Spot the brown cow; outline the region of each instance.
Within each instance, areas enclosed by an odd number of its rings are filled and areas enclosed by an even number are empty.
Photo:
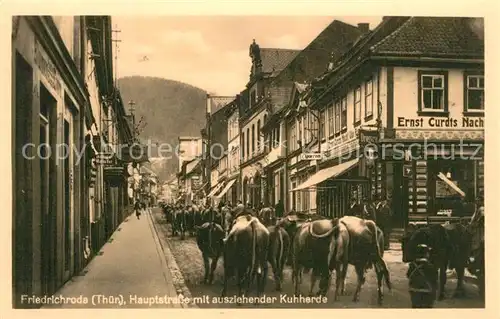
[[[204,263],[205,272],[204,279],[204,284],[212,284],[217,263],[223,251],[223,246],[224,232],[221,226],[213,222],[207,222],[200,226],[195,225],[195,229],[197,230],[197,244],[201,252]],[[211,265],[210,263],[210,259],[212,259]]]
[[[283,270],[289,253],[290,247],[290,238],[288,234],[282,227],[276,226],[269,226],[268,229],[270,234],[270,238],[268,255],[268,259],[273,268],[273,272],[276,285],[276,290],[281,292],[281,288],[283,280]]]
[[[295,286],[295,293],[296,297],[300,294],[299,290],[301,282],[302,270],[312,270],[311,275],[310,295],[312,296],[313,292],[318,276],[320,276],[319,291],[317,295],[325,296],[328,290],[330,282],[330,273],[328,260],[329,250],[335,224],[335,221],[323,219],[322,220],[308,221],[301,225],[294,236],[292,248],[293,270],[293,279]]]
[[[236,273],[240,297],[244,286],[246,289],[247,296],[253,281],[257,276],[257,294],[259,298],[264,291],[268,270],[268,263],[269,231],[257,218],[250,215],[241,215],[234,220],[230,234],[224,240],[224,286],[221,295],[226,296],[228,280]]]
[[[358,282],[353,301],[358,301],[361,288],[365,281],[364,273],[374,265],[377,276],[378,286],[378,302],[382,305],[383,297],[383,290],[382,281],[384,278],[389,290],[392,290],[389,272],[386,264],[383,259],[384,247],[384,239],[383,234],[379,227],[371,220],[366,220],[353,216],[345,216],[338,220],[336,227],[337,231],[334,231],[334,237],[336,242],[330,246],[336,249],[329,254],[329,265],[331,270],[335,268],[337,271],[337,284],[341,284],[343,289],[348,264],[354,265],[357,272]],[[348,245],[342,244],[347,239],[345,231],[348,230]]]

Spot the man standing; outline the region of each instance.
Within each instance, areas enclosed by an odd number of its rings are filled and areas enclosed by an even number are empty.
[[[384,249],[387,250],[389,249],[389,236],[391,231],[392,215],[392,210],[389,205],[386,199],[383,199],[381,195],[378,195],[376,204],[375,208],[377,221],[376,223],[382,231],[384,235]]]

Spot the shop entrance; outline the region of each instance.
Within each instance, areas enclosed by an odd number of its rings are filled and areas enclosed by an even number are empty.
[[[386,165],[387,181],[388,200],[392,203],[393,217],[393,227],[399,228],[400,227],[405,227],[408,218],[409,210],[409,179],[403,175],[403,162],[391,162]]]

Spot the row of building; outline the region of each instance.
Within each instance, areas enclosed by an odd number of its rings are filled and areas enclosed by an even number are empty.
[[[16,16],[12,22],[12,115],[13,135],[12,180],[13,197],[12,240],[13,304],[15,308],[41,307],[35,303],[23,304],[21,296],[49,296],[56,292],[64,283],[79,273],[99,251],[122,221],[126,218],[134,201],[141,195],[142,174],[140,164],[147,160],[143,147],[122,148],[136,141],[134,115],[126,110],[115,80],[111,18],[107,16]]]
[[[190,199],[209,199],[269,206],[283,205],[285,211],[315,212],[332,217],[342,215],[352,200],[379,197],[388,199],[394,212],[394,226],[402,227],[410,220],[424,219],[427,215],[463,213],[460,204],[465,200],[473,200],[484,193],[484,26],[481,18],[431,17],[385,17],[372,31],[366,22],[354,26],[335,20],[302,50],[260,48],[254,40],[249,51],[252,61],[249,82],[236,97],[207,97],[207,125],[202,131],[202,137],[187,139],[198,146],[192,147],[181,137],[181,149],[194,150],[181,168],[179,176],[184,194]],[[222,145],[222,153],[212,147],[216,145]],[[206,156],[210,148],[213,156]]]

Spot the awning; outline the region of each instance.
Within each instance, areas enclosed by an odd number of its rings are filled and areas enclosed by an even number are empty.
[[[234,180],[229,181],[221,192],[216,196],[215,197],[219,199],[220,198],[226,194],[229,189],[236,181],[236,179],[232,179]]]
[[[222,188],[223,184],[224,183],[218,183],[210,192],[206,197],[211,197],[218,191]]]
[[[465,192],[464,192],[452,181],[447,178],[444,174],[440,172],[438,175],[439,178],[443,181],[449,186],[462,196],[465,197]]]
[[[296,191],[301,190],[312,187],[330,178],[333,178],[349,170],[359,163],[359,159],[357,158],[347,162],[331,167],[321,170],[313,175],[306,181],[295,188],[290,191]]]

